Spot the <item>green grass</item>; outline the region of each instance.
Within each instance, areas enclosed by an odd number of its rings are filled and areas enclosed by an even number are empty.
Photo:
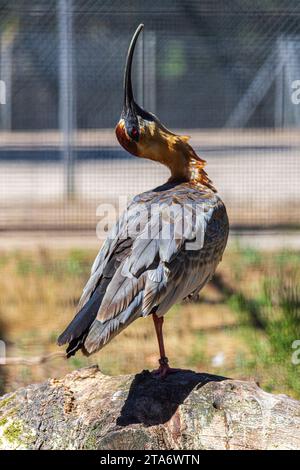
[[[165,317],[165,338],[168,356],[173,366],[193,369],[236,378],[255,378],[265,390],[277,393],[286,393],[300,399],[300,365],[292,364],[293,342],[300,337],[300,253],[294,251],[262,252],[249,248],[236,246],[226,250],[224,258],[218,269],[218,278],[203,290],[200,301],[174,306]],[[33,252],[20,251],[0,254],[0,290],[6,294],[0,298],[1,325],[1,338],[6,340],[9,355],[31,357],[61,350],[56,345],[56,338],[72,317],[83,287],[88,277],[95,253],[88,250],[53,251],[44,249]],[[87,358],[79,354],[67,361],[60,359],[34,366],[17,366],[2,368],[0,375],[1,391],[10,391],[32,382],[36,382],[63,375],[72,370],[98,362],[102,371],[109,374],[135,373],[145,368],[153,369],[157,366],[157,345],[151,318],[137,320],[97,355]]]
[[[294,351],[292,347],[294,341],[300,338],[300,291],[299,287],[300,257],[298,252],[283,251],[275,254],[268,259],[260,276],[259,288],[254,290],[253,295],[243,293],[242,288],[227,298],[227,302],[229,306],[248,327],[244,332],[244,337],[253,352],[252,358],[244,364],[250,373],[257,372],[264,376],[264,386],[267,391],[280,391],[290,393],[299,398],[300,394],[300,366],[292,363],[292,355]],[[251,259],[256,261],[251,265],[256,271],[261,269],[260,255],[257,259],[256,253],[251,253]],[[238,263],[242,263],[241,259],[249,259],[249,252],[240,252]],[[239,271],[237,276],[240,280]],[[259,336],[257,330],[261,331]]]

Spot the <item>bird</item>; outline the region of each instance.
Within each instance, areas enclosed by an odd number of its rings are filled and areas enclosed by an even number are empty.
[[[58,345],[68,344],[66,351],[67,358],[79,351],[88,356],[100,350],[135,320],[152,315],[159,348],[159,367],[152,372],[155,377],[163,378],[178,370],[171,368],[165,350],[163,332],[164,316],[175,303],[194,298],[212,277],[221,259],[227,243],[229,224],[226,208],[204,168],[206,163],[195,151],[189,143],[190,136],[176,134],[167,129],[154,114],[143,109],[134,99],[131,74],[135,45],[144,25],[140,23],[132,37],[126,58],[123,83],[124,95],[123,109],[115,130],[117,140],[123,148],[135,157],[148,159],[165,165],[170,170],[170,177],[164,184],[134,197],[112,229],[96,257],[91,269],[91,275],[84,288],[78,306],[76,315],[58,339]]]

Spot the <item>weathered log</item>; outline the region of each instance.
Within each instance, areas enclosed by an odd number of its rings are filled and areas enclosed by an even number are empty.
[[[0,398],[0,449],[145,449],[149,450],[178,449],[300,449],[300,402],[283,395],[273,395],[265,392],[253,382],[232,380],[217,376],[186,371],[175,373],[162,380],[154,378],[148,371],[132,376],[104,376],[96,366],[74,372],[61,379],[51,379],[42,384],[32,385]]]

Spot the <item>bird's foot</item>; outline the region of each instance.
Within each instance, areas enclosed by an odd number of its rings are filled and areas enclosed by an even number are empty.
[[[163,357],[159,359],[159,364],[160,364],[159,368],[152,371],[151,374],[156,378],[160,378],[160,379],[164,378],[173,373],[179,372],[181,370],[176,368],[171,368],[168,363],[168,359],[167,357]]]

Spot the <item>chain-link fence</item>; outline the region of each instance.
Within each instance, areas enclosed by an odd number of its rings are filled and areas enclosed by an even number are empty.
[[[137,102],[158,115],[168,127],[192,136],[191,143],[208,163],[207,170],[226,202],[232,225],[254,226],[297,225],[300,219],[300,103],[300,5],[298,0],[232,0],[225,2],[218,0],[197,1],[193,0],[133,0],[129,1],[113,0],[0,0],[0,229],[93,229],[97,221],[96,208],[100,202],[115,201],[118,195],[131,195],[161,184],[169,173],[162,167],[127,155],[116,142],[113,129],[119,118],[122,105],[122,82],[125,57],[131,35],[140,22],[145,23],[145,31],[139,43],[134,65],[134,85]]]

